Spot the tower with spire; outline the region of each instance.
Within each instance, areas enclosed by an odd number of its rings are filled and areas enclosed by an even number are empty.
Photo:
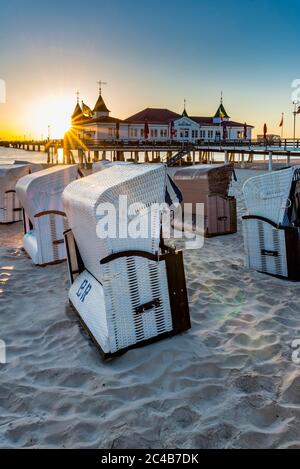
[[[182,113],[182,117],[189,117],[186,109],[186,99],[184,99],[184,108]]]
[[[98,83],[99,87],[99,96],[97,101],[93,110],[94,115],[96,118],[103,117],[108,117],[110,112],[105,103],[102,97],[102,85],[108,84],[100,80]]]
[[[80,93],[78,92],[76,93],[77,97],[77,102],[73,113],[71,118],[72,120],[72,125],[76,125],[77,124],[84,119],[84,115],[81,108],[79,103],[79,99]]]
[[[224,121],[229,121],[230,118],[225,109],[223,103],[223,92],[221,92],[221,95],[220,104],[213,118],[213,123],[219,124]]]

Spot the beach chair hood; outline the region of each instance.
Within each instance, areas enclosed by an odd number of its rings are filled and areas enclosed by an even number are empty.
[[[63,191],[67,185],[77,177],[77,165],[70,165],[66,166],[56,166],[40,171],[28,175],[19,180],[16,188],[17,194],[28,217],[33,221],[35,216],[41,213],[51,211],[63,211],[62,198]]]
[[[166,166],[162,164],[140,165],[130,164],[128,165],[114,166],[72,183],[65,190],[63,196],[64,209],[68,218],[69,225],[72,230],[86,268],[100,280],[99,264],[100,260],[112,254],[133,249],[148,252],[154,254],[159,250],[160,218],[160,212],[159,208],[153,210],[153,204],[161,205],[165,203],[166,177]],[[136,204],[136,215],[140,217],[141,224],[149,222],[149,212],[146,208],[152,206],[152,237],[130,239],[126,233],[120,235],[120,221],[125,214],[124,209],[125,198],[128,207],[133,207],[132,204]],[[114,208],[115,212],[116,228],[115,236],[110,236],[105,239],[98,238],[97,229],[97,224],[102,219],[105,209]],[[120,196],[122,196],[123,205],[119,204]]]
[[[259,176],[253,177],[246,181],[243,187],[243,191],[248,214],[263,217],[279,225],[284,223],[286,212],[289,206],[290,202],[289,198],[291,193],[292,184],[294,179],[300,173],[300,165],[286,169],[267,173]]]

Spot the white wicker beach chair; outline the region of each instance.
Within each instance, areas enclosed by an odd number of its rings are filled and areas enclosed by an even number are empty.
[[[63,233],[68,227],[67,221],[62,204],[62,193],[66,186],[77,178],[78,172],[77,165],[71,165],[67,166],[57,166],[31,174],[20,179],[16,187],[16,192],[24,210],[24,235],[23,242],[24,248],[36,265],[44,265],[58,262],[66,258],[66,252]]]
[[[165,247],[160,236],[161,228],[161,204],[165,203],[166,181],[166,167],[162,165],[138,165],[133,164],[112,167],[72,183],[66,188],[63,195],[64,207],[71,229],[65,233],[68,254],[70,278],[72,285],[69,294],[70,301],[78,312],[80,318],[105,358],[121,354],[129,349],[190,329],[190,323],[182,253]],[[108,209],[108,204],[115,209],[116,231],[105,238],[99,234],[99,222],[103,219],[99,209]],[[120,196],[127,196],[128,207],[135,203],[129,219],[128,233],[124,228],[128,222],[126,210],[119,205]],[[148,228],[141,237],[130,237],[130,225],[144,227],[148,224]],[[126,224],[121,228],[122,217]]]
[[[22,220],[22,209],[15,190],[16,184],[18,180],[30,172],[30,166],[25,164],[12,164],[2,165],[1,163],[0,168],[0,223],[9,223],[16,222]]]
[[[245,266],[269,274],[294,280],[300,280],[300,165],[291,168],[274,172],[251,178],[245,183],[243,190],[248,214],[243,217],[243,227],[245,250]]]
[[[131,164],[133,163],[122,161],[117,161],[113,162],[108,160],[103,160],[93,163],[92,170],[93,174],[94,173],[105,170],[106,169],[113,166],[121,166]]]

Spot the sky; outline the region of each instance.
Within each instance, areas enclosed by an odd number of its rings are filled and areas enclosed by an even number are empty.
[[[147,107],[161,107],[181,112],[186,98],[188,115],[211,116],[216,112],[222,91],[225,108],[232,119],[254,125],[254,136],[262,133],[263,123],[267,123],[269,133],[280,134],[279,123],[283,111],[285,116],[284,136],[292,137],[293,130],[292,99],[300,95],[300,85],[295,86],[293,98],[292,82],[300,78],[298,18],[300,14],[300,2],[296,0],[242,0],[215,0],[210,2],[202,0],[90,0],[86,2],[75,0],[65,0],[46,2],[27,0],[0,0],[0,138],[30,137],[38,138],[47,136],[49,124],[53,137],[63,136],[76,103],[76,90],[80,91],[81,99],[93,108],[98,96],[97,80],[107,81],[102,94],[113,117],[125,118]],[[300,138],[300,121],[296,132]]]

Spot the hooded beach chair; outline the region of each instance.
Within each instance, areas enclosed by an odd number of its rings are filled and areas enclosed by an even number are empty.
[[[295,166],[287,169],[272,172],[251,178],[244,185],[243,190],[248,214],[243,217],[243,227],[245,250],[245,261],[246,267],[269,274],[294,280],[300,280],[300,166]]]
[[[64,209],[68,218],[70,229],[65,234],[68,256],[71,287],[69,294],[70,301],[78,313],[82,322],[105,358],[109,358],[131,349],[184,331],[190,328],[190,322],[182,252],[166,248],[161,237],[161,204],[165,204],[167,178],[165,165],[131,165],[114,166],[72,183],[66,188],[63,195]],[[109,209],[113,216],[107,226],[111,228],[106,238],[102,230],[103,212]],[[137,237],[131,230],[132,226],[145,231]],[[129,213],[124,206],[124,197],[129,208]]]
[[[18,181],[16,188],[17,195],[24,210],[24,233],[23,244],[24,248],[36,265],[45,265],[61,261],[66,258],[66,253],[63,234],[68,226],[62,204],[62,193],[66,186],[77,178],[78,172],[77,165],[71,165],[67,166],[55,166],[48,169],[37,172],[24,177]]]
[[[22,164],[1,164],[0,167],[0,223],[9,223],[16,222],[22,220],[22,209],[15,190],[17,181],[24,176],[30,172],[30,165]]]
[[[182,204],[185,221],[183,225],[183,229],[202,231],[206,237],[235,233],[237,229],[236,199],[228,194],[230,185],[234,171],[232,164],[220,164],[216,165],[196,165],[180,169],[175,173],[174,180],[182,194],[183,200]],[[197,204],[204,204],[204,223],[196,226],[196,222]]]
[[[102,171],[113,166],[121,166],[131,164],[133,163],[122,161],[114,161],[114,162],[107,160],[101,160],[94,163],[93,162],[92,171],[94,173],[101,171]]]

